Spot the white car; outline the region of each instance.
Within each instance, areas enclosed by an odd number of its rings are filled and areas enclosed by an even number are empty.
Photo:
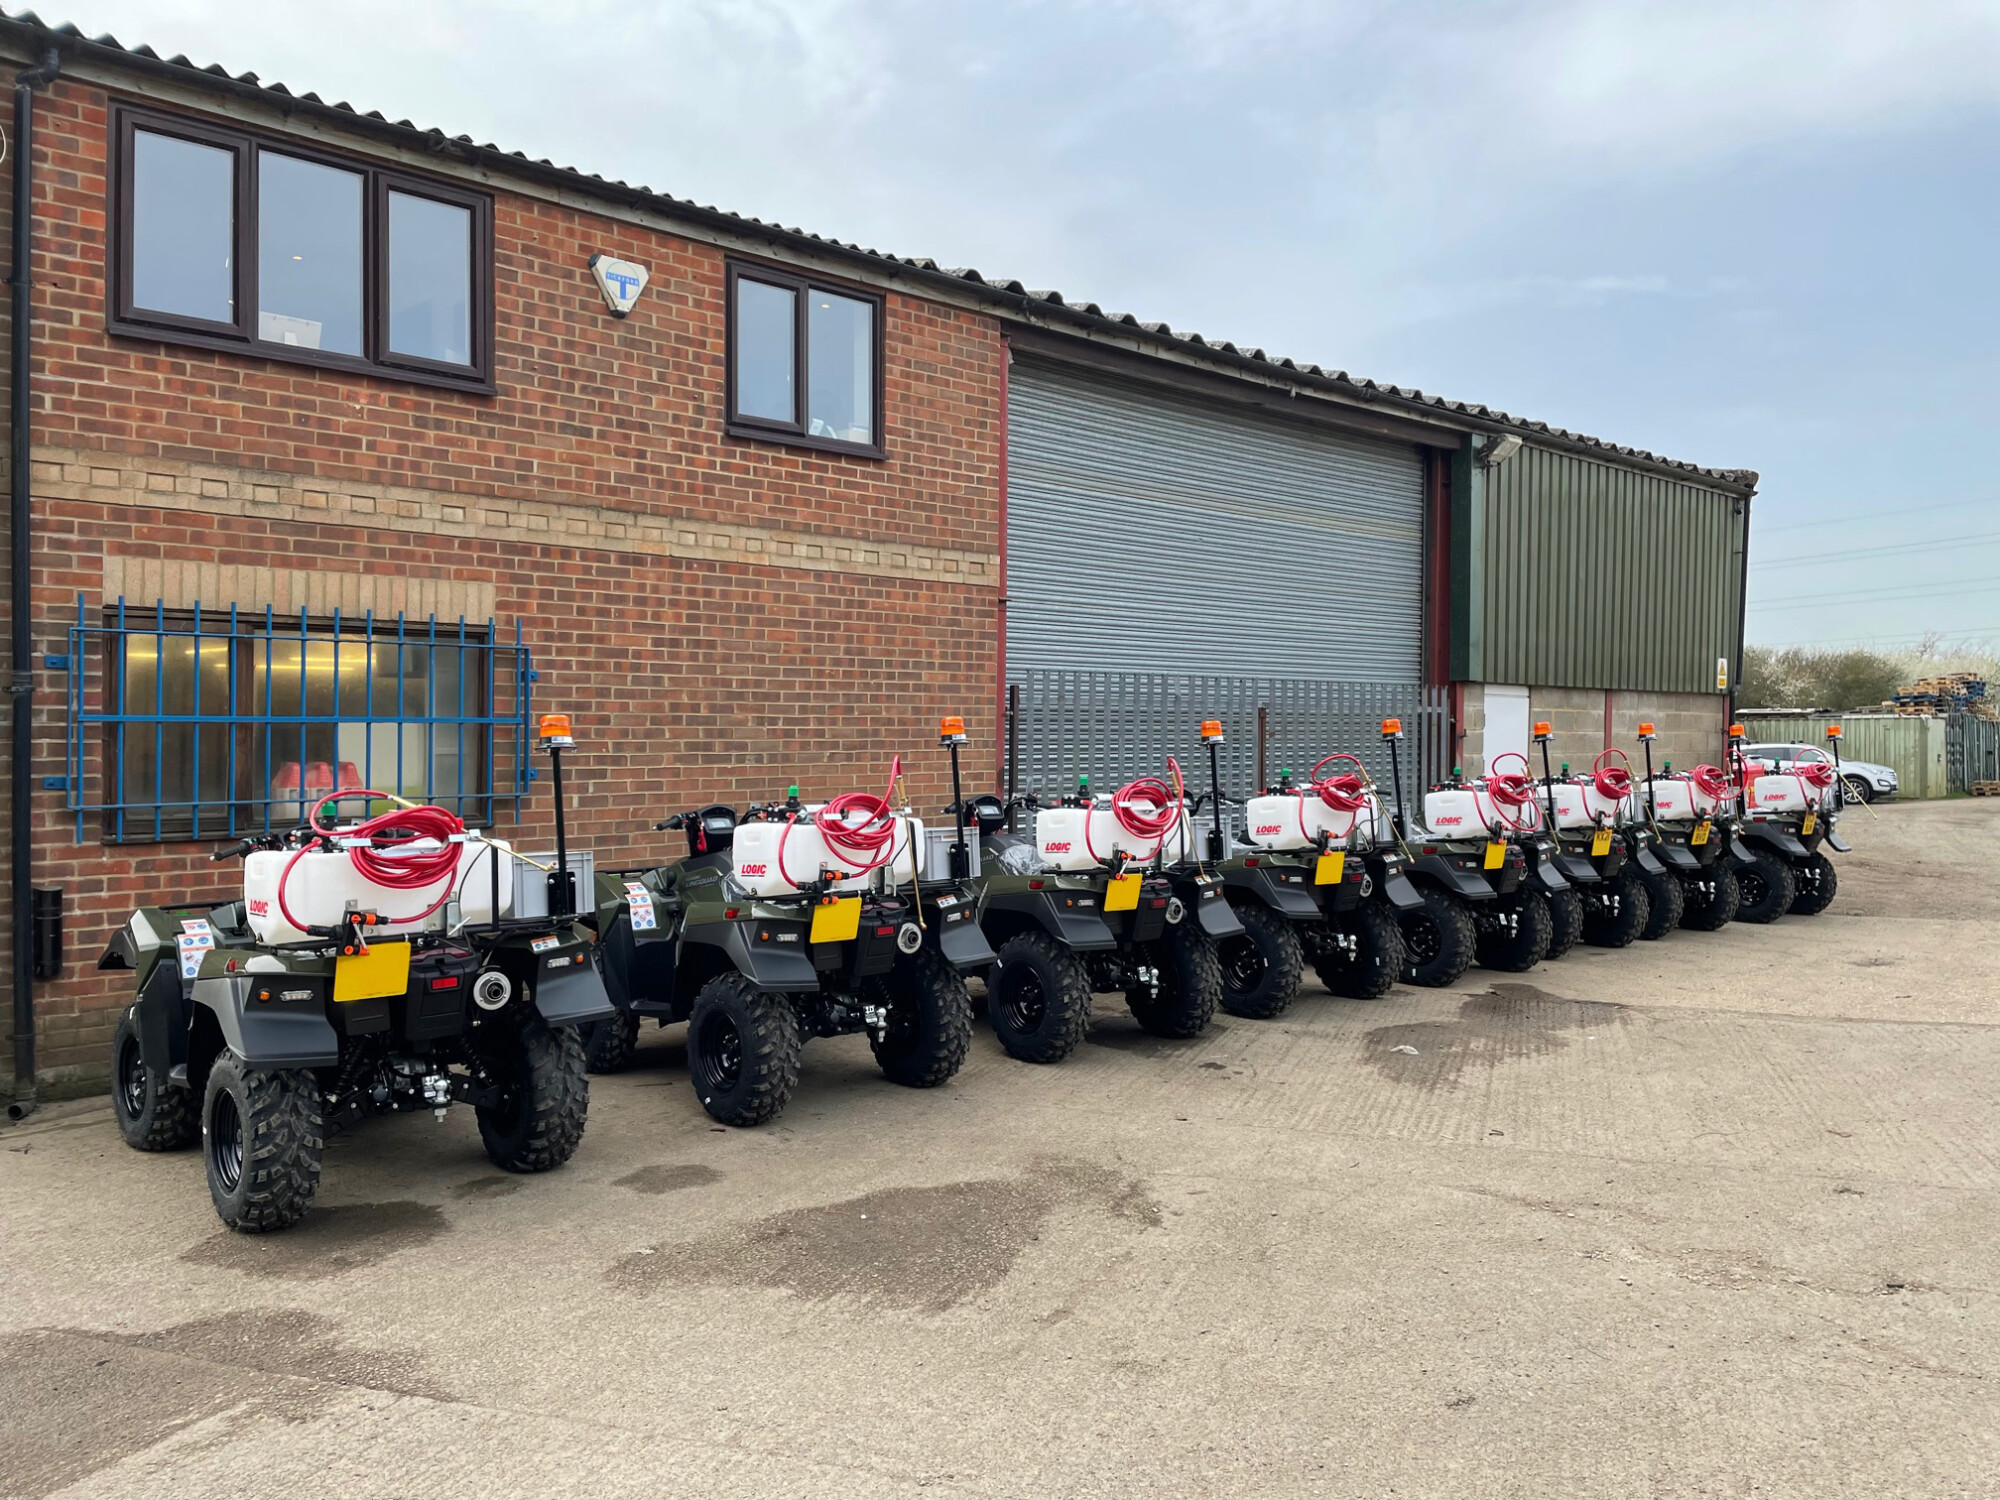
[[[1892,767],[1841,757],[1840,771],[1850,798],[1866,803],[1881,797],[1893,797],[1899,786],[1897,772]],[[1781,772],[1791,771],[1797,763],[1825,760],[1830,757],[1823,748],[1799,743],[1765,743],[1745,746],[1743,753],[1751,759],[1761,761]]]

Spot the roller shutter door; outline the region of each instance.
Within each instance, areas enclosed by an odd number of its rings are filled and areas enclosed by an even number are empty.
[[[1010,672],[1035,668],[1163,672],[1409,683],[1421,681],[1422,463],[1416,447],[1292,422],[1018,357],[1009,375],[1008,660]]]

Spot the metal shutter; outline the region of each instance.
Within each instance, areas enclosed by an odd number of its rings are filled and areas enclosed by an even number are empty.
[[[1009,375],[1008,669],[1065,668],[1410,683],[1421,680],[1422,465],[1416,448],[1201,402],[1197,399],[1018,358]]]

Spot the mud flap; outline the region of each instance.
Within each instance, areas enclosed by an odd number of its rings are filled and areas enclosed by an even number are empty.
[[[962,972],[973,972],[990,966],[997,957],[977,923],[971,920],[942,924],[937,937],[940,953],[953,968]]]
[[[1841,839],[1834,833],[1830,831],[1825,836],[1825,842],[1832,848],[1838,852],[1845,853],[1851,852],[1852,846]]]
[[[1601,878],[1598,872],[1587,857],[1565,852],[1556,856],[1555,861],[1571,886],[1598,884]]]
[[[1423,896],[1411,881],[1400,872],[1385,875],[1381,888],[1389,903],[1399,910],[1413,910],[1423,905]]]
[[[1246,930],[1234,910],[1223,896],[1220,887],[1204,893],[1195,906],[1196,920],[1202,931],[1212,938],[1219,940],[1240,935]]]
[[[1653,853],[1649,846],[1643,845],[1638,848],[1636,859],[1640,868],[1649,874],[1663,876],[1666,872],[1666,867]]]
[[[1558,867],[1555,859],[1546,857],[1537,862],[1535,873],[1541,885],[1549,891],[1560,891],[1568,888],[1570,883]]]
[[[551,969],[545,960],[536,979],[534,996],[536,1008],[544,1020],[552,1026],[569,1025],[611,1019],[616,1013],[601,975],[587,952],[564,956],[564,967]]]
[[[720,949],[734,968],[758,987],[772,991],[794,993],[818,990],[821,979],[804,947],[802,928],[799,943],[780,948],[776,944],[754,945],[745,923],[723,922],[689,928],[684,941]]]
[[[1295,920],[1315,920],[1322,916],[1320,905],[1302,881],[1297,884],[1272,878],[1264,869],[1239,867],[1226,873],[1225,880],[1229,889],[1243,892],[1282,915]]]
[[[326,1013],[325,980],[302,979],[289,984],[282,975],[253,974],[196,980],[193,991],[193,1004],[213,1012],[227,1046],[250,1065],[272,1068],[306,1068],[334,1066],[339,1060],[339,1041]],[[275,992],[272,1001],[251,1006],[248,1001],[253,986],[267,987]],[[295,1000],[283,998],[289,989],[306,998]]]
[[[1702,867],[1699,859],[1687,848],[1671,844],[1662,844],[1658,852],[1665,864],[1680,872],[1690,874],[1698,873]]]
[[[1419,855],[1415,861],[1413,869],[1432,878],[1445,890],[1467,900],[1478,901],[1494,899],[1496,893],[1493,887],[1481,873],[1462,869],[1438,855]]]

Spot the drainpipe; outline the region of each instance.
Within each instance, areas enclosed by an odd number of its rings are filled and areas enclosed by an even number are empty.
[[[33,234],[32,112],[34,91],[56,79],[60,63],[58,50],[49,48],[39,68],[18,72],[14,83],[14,163],[12,196],[10,446],[11,482],[10,551],[11,674],[8,683],[12,718],[10,828],[11,838],[14,1098],[8,1109],[9,1119],[20,1120],[35,1109],[37,1076],[32,947],[32,701],[30,444],[31,440],[31,263]]]

